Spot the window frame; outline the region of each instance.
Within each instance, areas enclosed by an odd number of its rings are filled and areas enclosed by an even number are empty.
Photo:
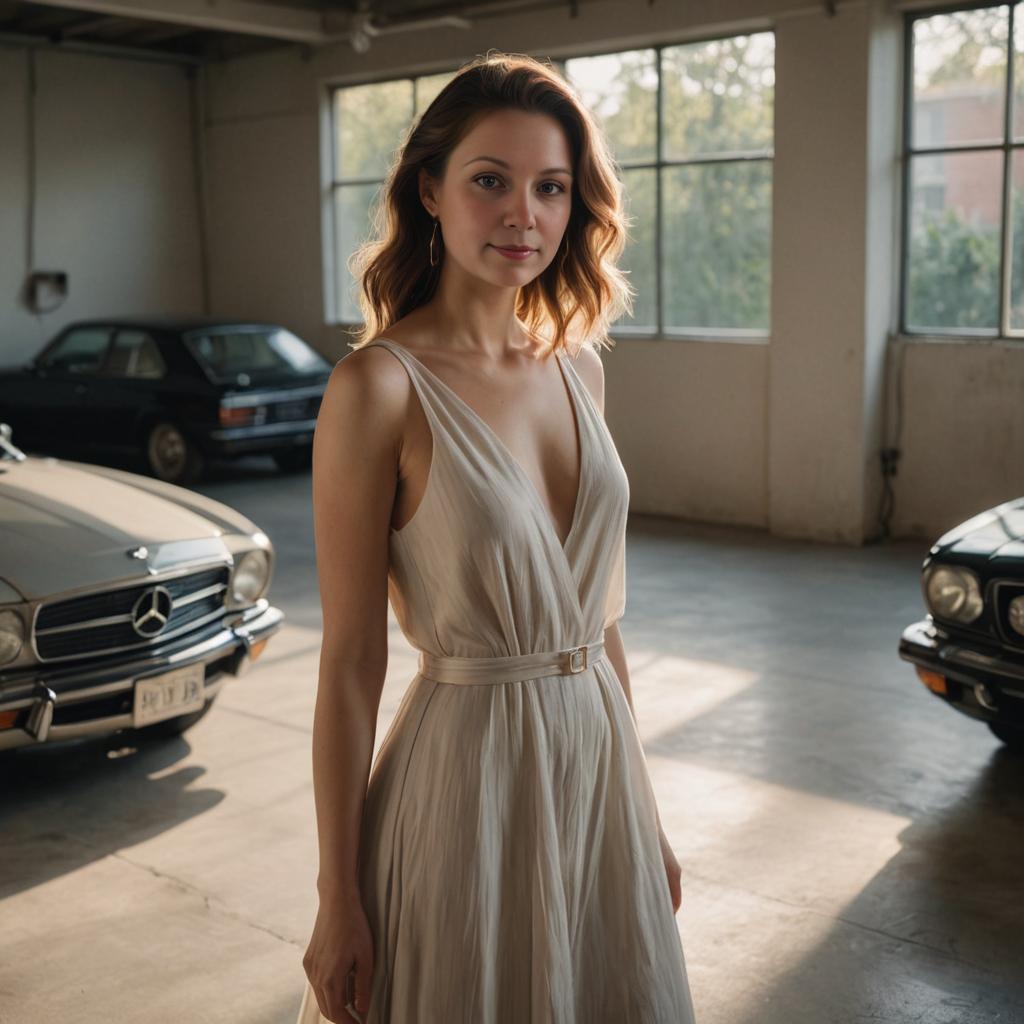
[[[1022,0],[975,0],[954,5],[939,5],[904,12],[903,32],[903,105],[901,159],[901,203],[898,331],[908,338],[933,338],[992,341],[1021,341],[1024,337],[1024,327],[1013,331],[1009,322],[1011,306],[1012,243],[1010,217],[1012,185],[1011,177],[1014,150],[1024,150],[1024,140],[1013,142],[1014,45],[1015,13]],[[1002,151],[1002,187],[1000,199],[1000,230],[1001,234],[997,326],[992,328],[946,327],[909,328],[907,322],[909,295],[910,226],[913,199],[911,177],[913,157],[920,156]],[[914,82],[914,22],[938,15],[996,8],[1008,5],[1007,60],[1004,86],[1003,137],[1000,144],[974,143],[913,148]]]
[[[115,328],[105,352],[103,361],[97,376],[108,381],[158,381],[166,379],[170,371],[167,359],[156,332],[149,328],[137,326],[120,326]],[[160,362],[160,374],[150,375],[131,373],[115,373],[110,370],[110,364],[122,335],[129,335],[133,333],[146,336],[152,343]]]
[[[72,379],[95,378],[99,376],[109,357],[115,331],[115,326],[99,323],[74,323],[66,326],[37,355],[32,361],[33,365],[48,375]],[[60,367],[54,368],[52,361],[54,353],[73,335],[87,331],[106,332],[106,342],[101,357],[93,370],[82,372],[73,372]]]

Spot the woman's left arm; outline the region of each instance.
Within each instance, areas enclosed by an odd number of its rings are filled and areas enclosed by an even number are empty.
[[[617,621],[604,630],[605,655],[612,664],[635,723],[636,717],[623,642]],[[681,902],[681,868],[663,828],[656,802],[655,811],[658,827],[659,840],[674,912],[678,912]]]
[[[614,667],[635,722],[636,720],[635,708],[633,702],[623,641],[617,620],[604,631],[605,652]]]
[[[617,621],[604,630],[605,653],[612,664],[630,709],[634,722],[637,722],[623,641]],[[661,823],[660,814],[657,814],[658,826],[661,831]]]
[[[605,653],[614,669],[635,724],[636,716],[623,641],[617,621],[604,630]],[[594,401],[603,416],[604,412],[604,379],[603,364],[596,350],[585,345],[576,358],[579,371],[592,395]],[[673,911],[678,912],[681,902],[681,868],[663,828],[656,802],[655,809],[660,845],[672,901]]]

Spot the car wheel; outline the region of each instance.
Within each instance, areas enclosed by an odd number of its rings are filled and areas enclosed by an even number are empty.
[[[210,697],[201,709],[182,715],[171,718],[146,726],[142,726],[139,731],[145,736],[160,737],[172,737],[180,735],[193,726],[205,716],[213,705],[215,697]]]
[[[153,476],[172,483],[189,483],[199,478],[203,467],[203,457],[196,446],[174,422],[161,421],[151,425],[146,436],[145,451],[147,467]]]
[[[987,722],[988,726],[992,733],[1012,750],[1019,752],[1024,752],[1024,728],[1000,722]]]
[[[279,468],[285,472],[293,472],[302,471],[310,468],[312,463],[312,445],[303,445],[273,453],[273,458]]]

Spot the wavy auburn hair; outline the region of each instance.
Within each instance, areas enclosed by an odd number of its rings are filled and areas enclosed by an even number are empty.
[[[419,196],[419,172],[422,167],[434,180],[443,180],[451,152],[479,120],[495,110],[513,109],[546,114],[559,121],[571,149],[573,177],[571,214],[557,255],[541,274],[519,289],[515,313],[527,329],[552,349],[575,349],[588,342],[613,346],[607,327],[624,312],[632,313],[633,288],[616,264],[626,244],[628,223],[622,207],[622,184],[603,132],[571,86],[550,64],[522,54],[506,54],[491,50],[461,68],[408,131],[388,173],[372,216],[372,236],[350,258],[347,266],[360,287],[359,303],[364,319],[349,347],[358,348],[432,298],[438,286],[445,251],[442,245],[437,265],[430,266],[428,246],[435,223]]]

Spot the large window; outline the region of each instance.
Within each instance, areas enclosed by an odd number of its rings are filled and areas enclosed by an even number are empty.
[[[905,332],[985,336],[1024,336],[1024,124],[1024,27],[1019,4],[986,5],[960,10],[907,15],[904,238],[902,276],[902,327]]]
[[[766,337],[770,321],[771,196],[774,123],[774,35],[768,32],[725,39],[577,57],[556,63],[606,130],[623,181],[630,239],[621,264],[635,290],[634,312],[613,325],[615,335]],[[411,123],[449,79],[451,73],[336,89],[334,93],[334,220],[340,320],[349,324],[358,318],[355,288],[346,268],[347,259],[369,230],[369,216],[388,165]]]
[[[388,169],[410,126],[451,78],[453,72],[425,77],[405,78],[336,89],[332,93],[333,157],[332,203],[336,301],[335,306],[338,322],[355,325],[360,319],[356,287],[347,265],[352,253],[366,240],[371,227],[372,206],[377,200]]]
[[[616,334],[672,335],[767,334],[770,321],[770,263],[772,168],[774,124],[774,34],[762,34],[572,59],[566,62],[566,74],[604,126],[624,180],[632,241],[622,260],[636,294],[633,316],[615,324]]]

